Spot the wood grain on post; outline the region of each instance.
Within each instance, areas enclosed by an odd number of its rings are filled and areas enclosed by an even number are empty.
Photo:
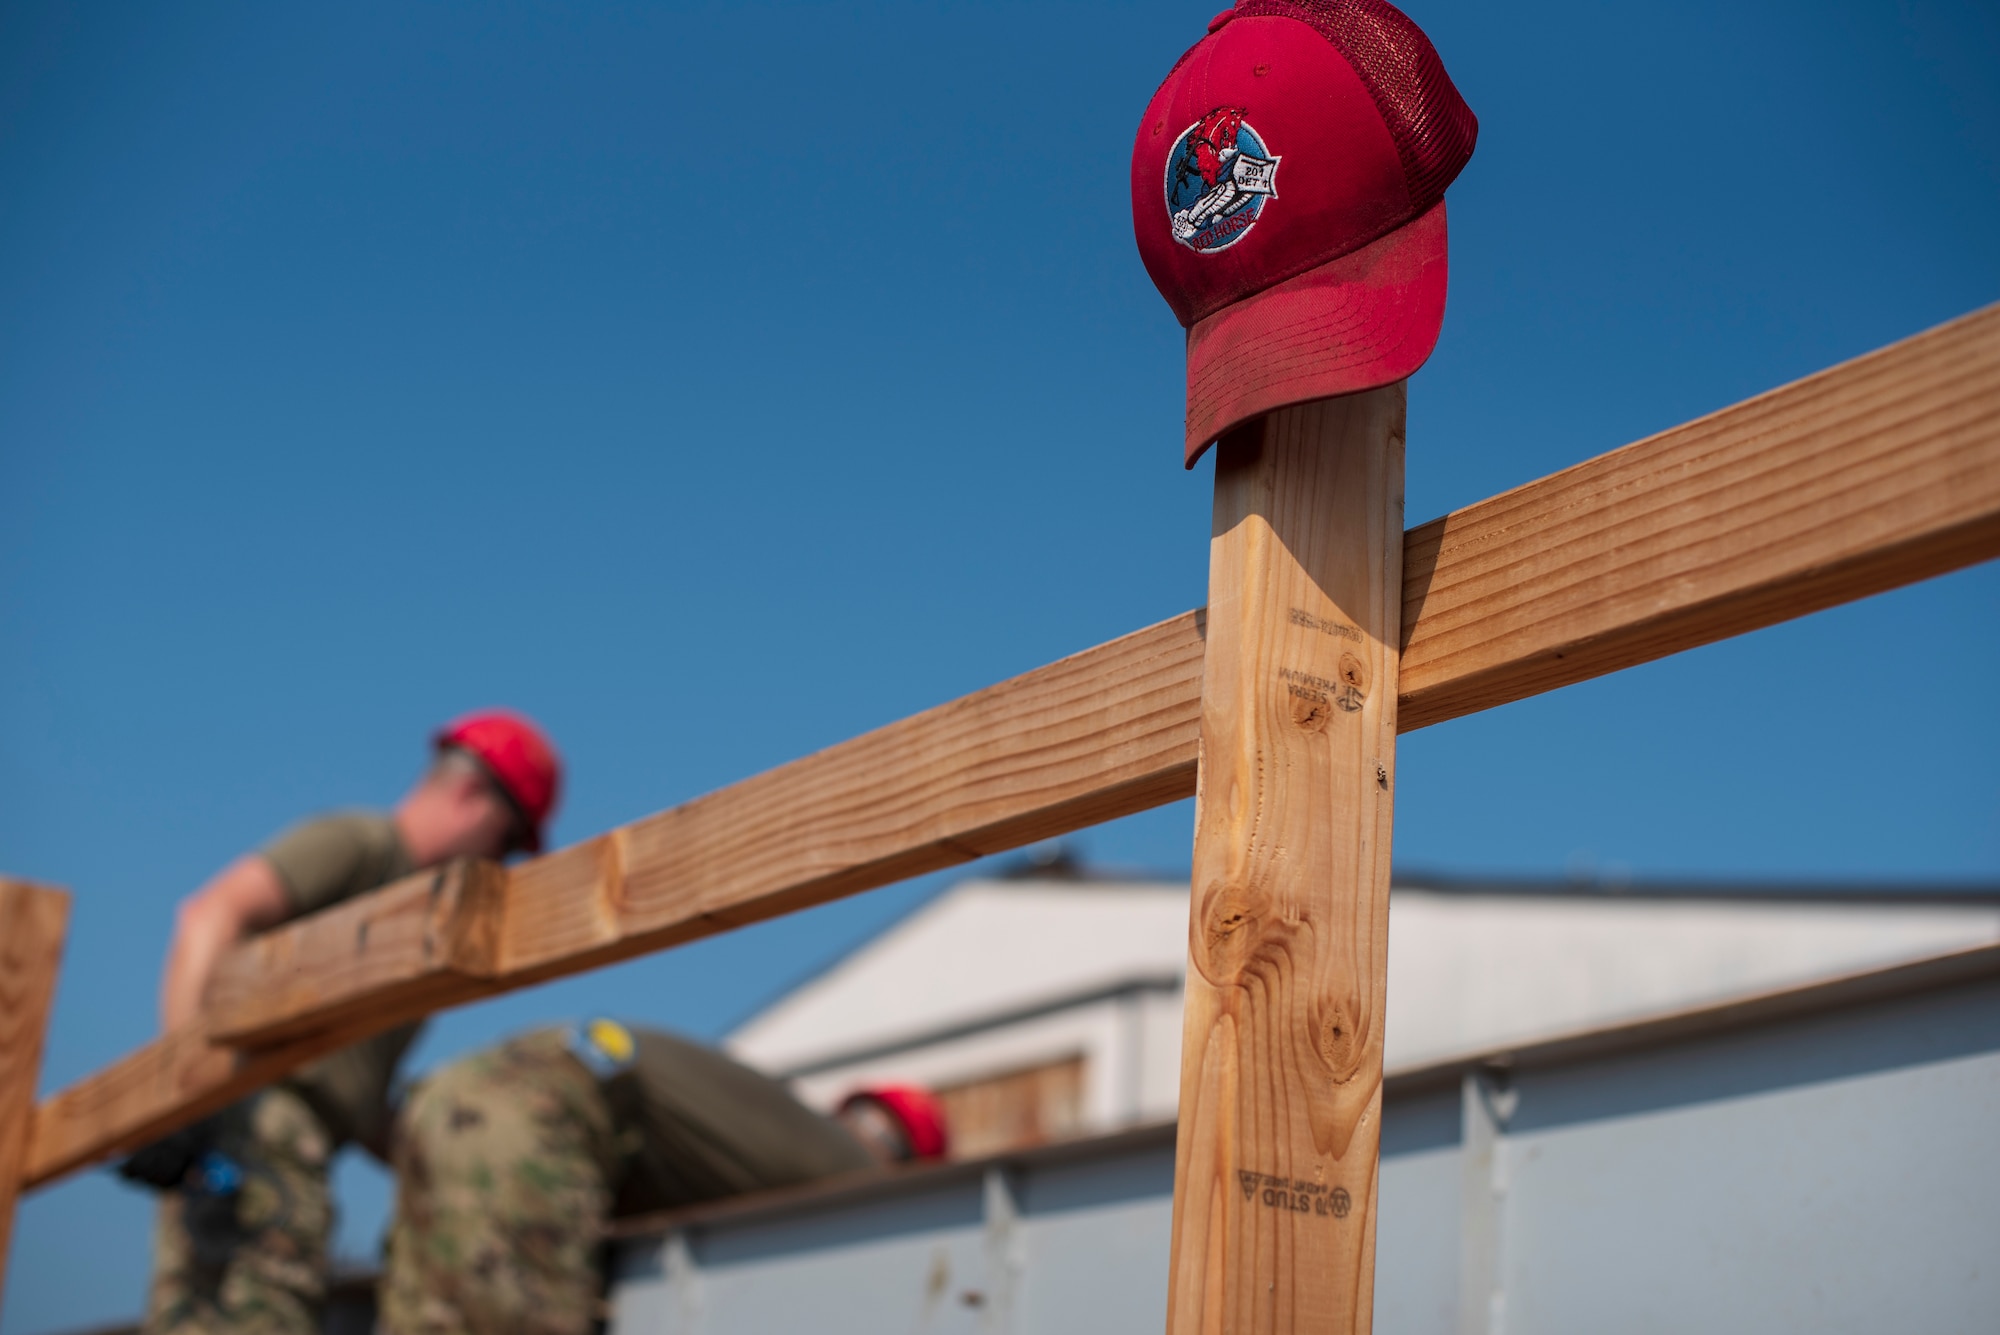
[[[0,877],[0,1299],[4,1291],[13,1217],[23,1181],[34,1107],[34,1096],[69,914],[69,897],[63,891]]]
[[[1400,385],[1279,411],[1223,441],[1217,463],[1169,1297],[1169,1335],[1262,1331],[1365,1332],[1371,1323],[1401,592],[1404,387]]]

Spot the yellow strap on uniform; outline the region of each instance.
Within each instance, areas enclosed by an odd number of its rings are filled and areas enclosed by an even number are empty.
[[[631,1068],[636,1055],[636,1041],[628,1029],[616,1021],[600,1017],[592,1019],[571,1032],[569,1046],[572,1053],[600,1079],[609,1079]]]

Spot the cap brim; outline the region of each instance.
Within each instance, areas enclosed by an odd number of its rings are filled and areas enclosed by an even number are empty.
[[[1361,248],[1236,303],[1195,324],[1188,332],[1185,462],[1190,469],[1213,441],[1235,426],[1279,407],[1368,390],[1404,379],[1420,367],[1434,349],[1443,319],[1447,281],[1447,232],[1443,201],[1417,218]]]

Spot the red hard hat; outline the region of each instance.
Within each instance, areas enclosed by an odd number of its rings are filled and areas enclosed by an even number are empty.
[[[943,1158],[948,1151],[948,1133],[942,1105],[930,1092],[920,1087],[908,1085],[890,1085],[865,1088],[852,1093],[843,1102],[843,1107],[861,1099],[872,1100],[887,1110],[901,1126],[915,1159]]]
[[[558,802],[561,779],[561,761],[550,740],[530,719],[505,709],[471,712],[440,729],[432,737],[435,747],[458,747],[479,758],[526,818],[522,846],[529,853],[541,852],[543,828]]]

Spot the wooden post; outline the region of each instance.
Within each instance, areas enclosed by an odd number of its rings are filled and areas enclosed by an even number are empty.
[[[4,1291],[14,1209],[22,1185],[44,1038],[68,920],[69,896],[61,891],[0,877],[0,1299]]]
[[[1401,593],[1404,385],[1275,412],[1222,441],[1217,460],[1168,1318],[1169,1335],[1369,1331],[1371,1327]]]

